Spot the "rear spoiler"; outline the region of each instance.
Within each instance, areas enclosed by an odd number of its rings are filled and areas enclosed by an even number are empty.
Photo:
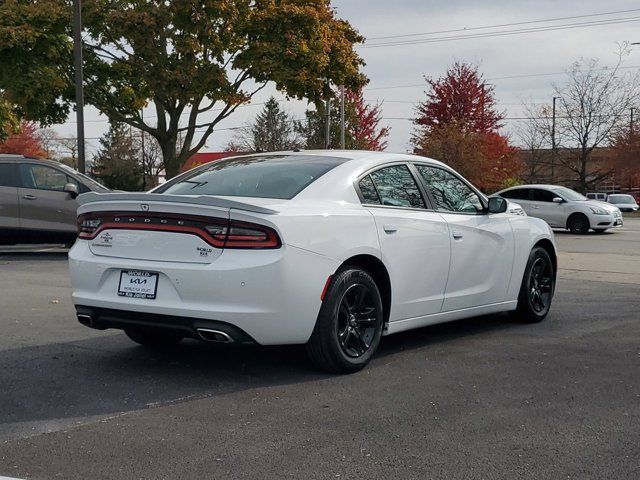
[[[88,192],[78,196],[77,201],[79,206],[100,202],[139,202],[143,203],[156,202],[187,204],[203,205],[208,206],[241,210],[257,213],[266,214],[276,214],[278,211],[248,203],[226,199],[214,196],[204,195],[193,196],[181,195],[173,195],[149,193],[104,193]]]

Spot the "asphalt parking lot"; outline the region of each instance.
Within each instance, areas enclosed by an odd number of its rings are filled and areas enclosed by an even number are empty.
[[[249,478],[360,478],[613,479],[640,479],[640,218],[628,218],[624,229],[602,235],[577,236],[559,232],[560,266],[558,288],[550,316],[540,325],[519,325],[503,314],[426,328],[385,338],[379,353],[367,370],[351,376],[326,376],[311,369],[301,347],[224,349],[187,340],[171,351],[150,352],[131,343],[122,333],[93,331],[78,324],[74,316],[64,249],[48,248],[6,248],[0,256],[0,475],[22,478],[108,479]]]

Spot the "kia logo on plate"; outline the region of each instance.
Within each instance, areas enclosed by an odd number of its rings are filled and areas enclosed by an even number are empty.
[[[141,210],[147,212],[145,211],[149,211],[149,205],[147,204],[141,204]]]

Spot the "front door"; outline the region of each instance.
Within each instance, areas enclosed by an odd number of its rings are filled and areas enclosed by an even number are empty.
[[[64,191],[65,184],[74,182],[62,171],[51,166],[34,163],[24,163],[19,165],[19,171],[20,185],[18,190],[21,224],[22,228],[32,230],[41,230],[63,232],[72,232],[76,230],[76,218],[77,202],[70,194]]]
[[[531,215],[545,220],[551,227],[562,228],[566,227],[565,203],[554,203],[552,198],[561,197],[549,190],[537,188],[532,190],[533,192],[533,197],[531,203]]]
[[[443,311],[451,311],[504,302],[510,282],[514,252],[514,240],[508,214],[488,214],[480,197],[466,182],[446,169],[417,163],[416,168],[422,177],[431,196],[432,203],[448,224],[451,247],[451,257],[449,277],[445,293]]]

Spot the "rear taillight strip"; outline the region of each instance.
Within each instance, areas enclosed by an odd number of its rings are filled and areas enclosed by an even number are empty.
[[[178,217],[153,213],[141,215],[116,212],[103,212],[99,213],[87,214],[78,216],[78,238],[89,240],[96,238],[103,230],[141,230],[171,232],[196,235],[215,248],[258,249],[275,249],[281,246],[280,238],[275,230],[267,226],[246,222],[209,217],[205,217],[186,215]]]

